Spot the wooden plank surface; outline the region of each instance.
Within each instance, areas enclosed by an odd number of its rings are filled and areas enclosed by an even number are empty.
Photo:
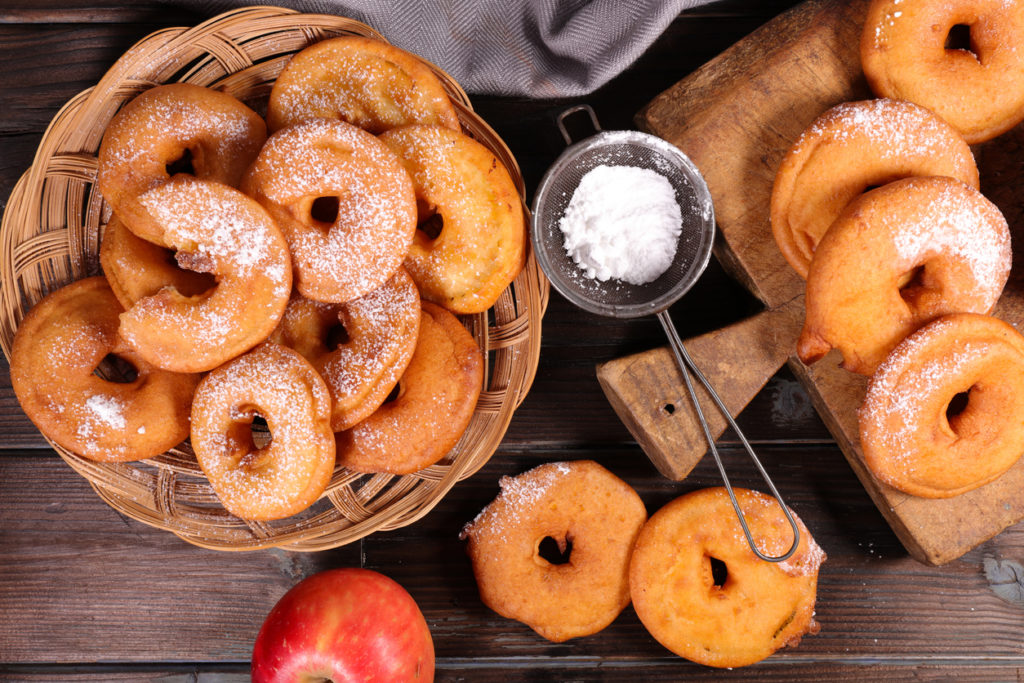
[[[545,320],[542,359],[534,387],[515,417],[501,449],[482,470],[458,486],[420,523],[333,551],[308,555],[276,551],[230,554],[202,550],[112,512],[48,447],[14,403],[4,365],[0,366],[0,615],[0,680],[241,682],[248,679],[248,656],[256,630],[275,599],[302,577],[323,567],[362,565],[388,573],[409,589],[426,615],[438,648],[438,681],[632,680],[1015,680],[1024,666],[1024,608],[998,598],[985,572],[986,563],[1024,561],[1024,531],[1017,526],[944,567],[925,567],[910,559],[853,474],[792,372],[783,367],[752,400],[739,420],[786,497],[827,551],[817,606],[822,633],[753,667],[728,672],[699,667],[669,654],[647,635],[630,607],[607,631],[556,646],[486,609],[479,600],[458,530],[498,493],[498,478],[558,459],[595,458],[637,488],[651,512],[685,491],[719,483],[712,464],[702,461],[682,484],[669,481],[656,471],[604,399],[593,366],[662,345],[661,329],[654,320],[610,321],[580,312],[555,295]],[[0,201],[29,162],[42,131],[61,103],[96,80],[123,49],[157,27],[178,24],[183,13],[150,1],[124,6],[110,0],[6,3],[0,10],[0,56],[6,68],[0,83],[0,135],[6,150],[0,165]],[[631,70],[587,99],[607,127],[628,127],[639,107],[796,0],[727,0],[681,16]],[[474,97],[474,105],[505,139],[522,165],[530,190],[563,146],[552,122],[556,113],[580,100],[539,101]],[[758,313],[760,303],[713,264],[692,292],[671,310],[684,337],[698,336]],[[760,484],[728,431],[719,440],[733,480],[742,487]]]
[[[770,233],[768,208],[775,172],[785,152],[813,119],[836,103],[870,97],[860,68],[858,46],[867,1],[811,0],[774,20],[653,100],[638,116],[638,125],[678,145],[692,157],[707,179],[723,238],[716,254],[771,311],[791,303],[804,292],[804,282],[785,262]],[[949,561],[1024,517],[1024,460],[991,484],[951,499],[933,500],[909,496],[876,480],[864,464],[860,450],[856,412],[864,398],[865,379],[836,368],[836,353],[808,368],[792,357],[790,364],[868,491],[912,555],[923,562],[938,564]],[[1024,211],[1018,189],[1024,180],[1019,161],[1024,142],[1024,129],[1019,128],[975,149],[984,191],[997,203],[1007,217],[1015,245],[1024,243]],[[994,314],[1020,327],[1024,324],[1024,249],[1015,249],[1014,271]],[[742,365],[745,353],[724,347],[724,364]],[[751,327],[747,344],[737,343],[735,349],[767,342]],[[620,414],[643,414],[642,407],[619,403]],[[664,377],[671,371],[667,363],[651,376]],[[669,391],[668,385],[657,385],[654,394]],[[796,353],[794,344],[780,351],[787,355]],[[761,374],[765,381],[773,370]]]

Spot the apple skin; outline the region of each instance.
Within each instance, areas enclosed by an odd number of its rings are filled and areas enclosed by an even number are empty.
[[[356,681],[432,681],[434,676],[434,649],[428,625],[414,600],[401,585],[380,573],[360,568],[343,568],[320,572],[304,579],[285,594],[267,616],[255,642],[252,660],[252,682],[257,683],[303,683],[328,679],[336,683]]]

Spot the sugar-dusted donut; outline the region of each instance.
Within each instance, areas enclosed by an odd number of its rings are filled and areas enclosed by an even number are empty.
[[[29,311],[15,332],[10,360],[10,375],[14,392],[25,412],[45,436],[74,453],[96,461],[133,461],[155,456],[181,443],[189,434],[189,413],[199,375],[173,373],[158,369],[127,348],[117,334],[119,313],[123,310],[103,277],[91,277],[72,283],[46,296]],[[95,372],[108,356],[114,356],[133,366],[136,377],[126,382],[104,379]]]
[[[816,119],[801,135],[783,158],[775,178],[770,203],[770,219],[773,235],[784,257],[802,277],[806,277],[815,248],[829,227],[849,202],[870,188],[909,176],[948,176],[956,178],[978,189],[979,174],[969,146],[952,126],[928,110],[912,103],[886,99],[842,103],[830,109]]]
[[[306,298],[338,304],[361,296],[384,284],[403,262],[416,229],[416,200],[410,178],[397,157],[376,137],[342,121],[317,120],[284,129],[271,136],[243,181],[242,189],[260,202],[278,222],[291,249],[298,291]]]
[[[100,263],[113,292],[123,307],[129,308],[138,300],[155,294],[165,287],[171,287],[186,297],[200,295],[216,285],[213,275],[180,268],[175,261],[175,252],[140,238],[126,228],[117,216],[113,216],[104,229],[99,252]]]
[[[995,304],[1009,275],[1011,260],[1009,229],[1000,211],[976,190],[949,177],[902,179],[868,192],[848,206],[828,231],[816,251],[807,279],[805,323],[797,344],[798,355],[806,364],[818,360],[834,347],[842,351],[844,368],[869,376],[899,342],[916,328],[941,315],[953,312],[989,312]]]
[[[639,533],[629,567],[630,592],[635,612],[652,636],[675,654],[710,667],[743,667],[763,659],[782,647],[797,645],[803,635],[817,633],[819,628],[813,617],[818,573],[825,556],[799,518],[800,542],[793,556],[777,564],[759,559],[750,548],[725,488],[701,489],[675,499],[651,516]],[[733,488],[759,551],[778,557],[791,547],[794,535],[776,499],[756,491]]]
[[[214,288],[191,298],[170,287],[135,302],[121,317],[119,333],[139,355],[160,367],[181,372],[207,371],[249,349],[265,339],[276,326],[288,302],[291,289],[291,264],[286,242],[271,217],[256,201],[225,185],[182,175],[140,196],[138,203],[152,215],[163,243],[178,251],[177,260],[194,271],[212,273],[218,282]]]
[[[355,471],[409,474],[438,462],[456,445],[471,421],[482,386],[484,366],[483,356],[473,337],[451,313],[428,302],[422,302],[422,313],[416,347],[408,366],[399,381],[397,398],[383,405],[351,429],[337,434],[337,463]]]
[[[208,373],[197,388],[191,414],[191,443],[199,464],[224,507],[234,515],[248,520],[274,520],[293,515],[309,507],[325,490],[335,466],[335,446],[330,424],[330,398],[326,385],[312,366],[297,352],[277,344],[265,343]],[[265,418],[270,434],[270,443],[255,444],[251,424],[256,417]]]
[[[506,169],[490,150],[466,135],[438,126],[408,126],[386,132],[379,137],[400,157],[412,179],[419,205],[419,225],[439,227],[439,234],[432,234],[429,228],[417,230],[405,263],[424,298],[461,314],[486,311],[521,270],[525,261],[526,232],[519,195]]]
[[[302,50],[293,57],[274,83],[269,100],[267,119],[271,131],[318,118],[339,119],[374,133],[411,123],[438,124],[460,131],[458,115],[439,79],[421,59],[390,44],[364,37],[344,36],[321,41]]]
[[[915,102],[935,112],[961,132],[969,144],[978,143],[1001,134],[1024,119],[1024,57],[1019,50],[1024,41],[1024,4],[1016,0],[873,0],[868,9],[860,45],[861,63],[869,85],[877,95]],[[962,29],[966,35],[959,42],[956,33]]]
[[[368,294],[343,304],[328,304],[293,296],[280,323],[268,339],[293,348],[309,360],[325,380],[332,397],[332,427],[336,432],[349,429],[375,411],[387,398],[411,360],[417,342],[421,313],[420,297],[413,281],[402,267],[385,284]]]
[[[501,477],[499,494],[463,531],[482,601],[502,616],[524,622],[544,638],[556,642],[593,634],[609,625],[629,603],[628,563],[637,535],[648,516],[642,500],[629,485],[595,462],[583,460],[545,464],[514,477]],[[547,537],[554,540],[562,554],[569,553],[566,563],[554,564],[541,557],[540,545]]]
[[[897,346],[871,379],[859,414],[860,440],[866,465],[878,479],[913,496],[943,498],[958,495],[994,480],[1014,464],[1024,451],[1024,337],[1007,323],[990,316],[964,313],[944,316],[918,330]],[[950,406],[966,397],[966,404]]]
[[[256,157],[267,136],[265,123],[256,113],[232,96],[223,92],[187,83],[177,83],[154,87],[143,92],[127,103],[113,118],[105,131],[99,150],[97,183],[101,193],[113,210],[134,233],[158,243],[161,229],[153,224],[152,217],[138,203],[139,196],[167,181],[173,174],[184,173],[200,178],[237,186],[247,168]]]

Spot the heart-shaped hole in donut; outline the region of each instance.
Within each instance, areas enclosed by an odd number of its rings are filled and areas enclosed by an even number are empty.
[[[569,564],[572,550],[572,540],[567,536],[561,541],[550,536],[545,536],[539,544],[537,552],[540,557],[550,564],[555,565]]]
[[[323,228],[328,229],[334,225],[338,218],[340,205],[338,196],[322,196],[315,199],[310,206],[310,216],[312,220]]]
[[[94,369],[93,374],[102,379],[109,382],[121,384],[129,384],[135,382],[138,377],[138,369],[129,361],[113,354],[107,354],[100,362],[98,366]]]
[[[179,174],[185,174],[193,176],[197,175],[196,172],[195,153],[189,148],[185,148],[180,156],[166,164],[165,170],[169,178]]]
[[[977,59],[977,53],[972,42],[971,27],[966,24],[957,24],[952,26],[946,38],[944,46],[945,50],[960,50],[969,53]]]

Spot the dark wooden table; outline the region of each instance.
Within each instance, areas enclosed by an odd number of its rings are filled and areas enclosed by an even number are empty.
[[[497,453],[479,473],[458,485],[422,522],[327,552],[301,555],[278,550],[225,554],[198,548],[113,512],[48,446],[18,407],[3,364],[0,394],[0,678],[7,680],[245,681],[253,639],[267,611],[286,590],[307,574],[330,567],[363,566],[386,573],[407,587],[422,608],[434,636],[438,680],[793,680],[848,679],[1024,680],[1024,602],[1003,600],[994,589],[993,563],[1019,568],[1024,556],[1024,524],[1010,529],[945,567],[927,567],[909,558],[862,488],[793,376],[785,369],[772,379],[739,419],[785,497],[830,556],[820,572],[817,608],[822,633],[749,668],[729,672],[705,668],[675,657],[649,636],[630,607],[600,634],[555,645],[518,623],[500,618],[481,604],[458,531],[497,493],[497,478],[552,460],[594,458],[636,487],[651,513],[680,493],[720,483],[708,458],[681,484],[660,478],[608,405],[595,379],[594,364],[663,343],[655,320],[620,322],[584,314],[554,294],[544,322],[544,344],[536,381]],[[0,197],[6,198],[28,164],[49,120],[67,99],[95,82],[128,46],[159,27],[195,24],[206,18],[153,2],[5,0],[0,7],[0,137]],[[586,100],[594,105],[606,128],[630,128],[633,113],[661,91],[794,2],[790,0],[729,0],[682,14],[637,65]],[[504,138],[522,165],[530,191],[562,147],[552,116],[574,101],[537,101],[477,96],[473,104]],[[684,337],[708,331],[756,312],[759,305],[713,263],[699,284],[671,312]],[[736,485],[763,488],[735,438],[727,433],[719,443]]]

